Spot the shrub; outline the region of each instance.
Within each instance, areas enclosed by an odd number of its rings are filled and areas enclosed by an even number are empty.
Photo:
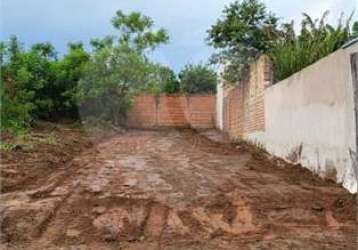
[[[314,20],[306,14],[304,14],[300,35],[296,35],[294,31],[293,22],[289,24],[285,24],[281,32],[281,37],[283,38],[276,40],[274,48],[269,52],[274,66],[274,71],[276,80],[282,80],[308,66],[333,52],[339,48],[351,38],[349,24],[350,26],[350,17],[344,25],[341,17],[337,28],[325,23],[328,12],[325,13],[320,20]]]

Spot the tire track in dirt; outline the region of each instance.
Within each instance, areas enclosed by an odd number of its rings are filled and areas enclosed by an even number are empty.
[[[41,232],[33,237],[26,235],[25,240],[17,237],[11,239],[11,247],[20,247],[27,242],[26,249],[116,249],[145,250],[164,249],[168,250],[191,249],[308,249],[353,249],[357,245],[353,240],[357,231],[355,219],[347,213],[342,216],[341,211],[349,208],[356,212],[356,207],[351,205],[349,199],[338,200],[347,195],[343,189],[333,184],[322,181],[297,167],[278,162],[261,152],[246,145],[235,146],[230,144],[213,141],[190,130],[182,131],[131,131],[103,142],[74,158],[69,167],[55,173],[37,190],[29,192],[15,192],[5,198],[7,216],[15,226],[9,231],[27,234],[24,232]],[[29,212],[43,217],[41,221],[33,226],[23,216]],[[43,208],[47,201],[48,209]]]

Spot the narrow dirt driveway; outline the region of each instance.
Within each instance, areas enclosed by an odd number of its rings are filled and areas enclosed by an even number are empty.
[[[204,136],[189,130],[177,131],[133,131],[114,137],[78,154],[74,159],[34,182],[20,188],[9,189],[1,195],[2,235],[2,249],[22,249],[105,250],[109,249],[148,250],[210,250],[225,249],[229,250],[262,249],[320,249],[357,249],[356,203],[354,197],[335,184],[323,181],[301,168],[283,163],[245,145],[237,146],[214,141],[206,138],[216,136],[212,132]]]

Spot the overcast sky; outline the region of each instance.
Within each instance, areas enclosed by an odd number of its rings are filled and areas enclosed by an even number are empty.
[[[206,30],[219,18],[224,6],[229,4],[232,0],[30,0],[0,0],[1,11],[0,15],[1,27],[0,40],[8,39],[11,34],[15,34],[28,46],[36,42],[50,41],[60,53],[64,53],[66,49],[66,44],[71,41],[83,41],[86,45],[92,37],[101,37],[115,33],[111,26],[110,19],[119,8],[125,11],[139,11],[153,18],[157,26],[166,28],[170,35],[170,44],[161,47],[153,56],[157,60],[172,67],[177,71],[187,63],[205,62],[212,52],[211,48],[205,44]],[[314,17],[320,17],[324,10],[331,10],[329,20],[335,22],[343,10],[347,14],[354,10],[358,11],[358,0],[264,0],[269,9],[286,21],[293,19],[299,22],[302,11]]]

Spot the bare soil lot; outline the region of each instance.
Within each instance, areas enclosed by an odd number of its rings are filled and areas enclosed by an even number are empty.
[[[21,147],[2,153],[1,180],[2,184],[1,205],[1,249],[105,250],[110,249],[147,250],[161,250],[272,249],[334,249],[357,249],[356,198],[334,183],[321,180],[302,168],[279,161],[252,147],[245,145],[233,145],[208,139],[214,136],[213,132],[202,134],[189,130],[147,131],[133,130],[105,137],[98,135],[91,137],[78,130],[65,127],[55,127],[52,131],[56,143],[41,143],[30,148]],[[42,129],[37,136],[50,133]]]

